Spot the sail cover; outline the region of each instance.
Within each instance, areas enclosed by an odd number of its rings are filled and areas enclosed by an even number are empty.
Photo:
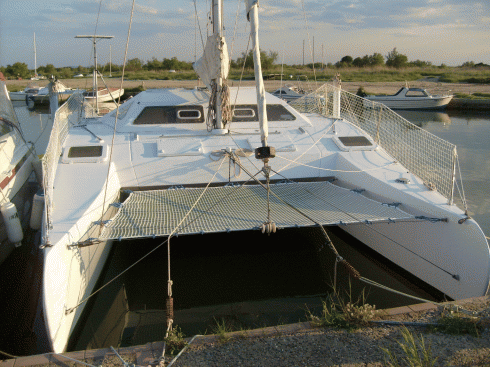
[[[259,229],[267,219],[267,191],[260,185],[246,185],[237,187],[227,186],[222,187],[173,189],[132,192],[128,198],[121,206],[117,214],[104,228],[100,240],[167,236],[173,233],[186,234],[211,233]],[[328,182],[314,182],[278,184],[271,185],[271,218],[278,228],[315,226],[315,222],[325,225],[332,225],[368,222],[394,221],[414,217],[399,209],[394,205],[387,205],[370,199],[357,192],[339,187]],[[310,219],[293,208],[307,215]]]
[[[211,80],[220,78],[226,79],[229,71],[229,57],[225,38],[215,34],[208,37],[202,57],[193,64],[193,68],[207,87],[211,90]]]

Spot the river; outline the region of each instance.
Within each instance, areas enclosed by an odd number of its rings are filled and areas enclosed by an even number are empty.
[[[269,326],[306,320],[308,312],[319,313],[323,302],[333,283],[335,259],[324,244],[320,231],[313,229],[280,230],[274,238],[258,233],[239,235],[221,234],[172,239],[171,252],[171,274],[176,324],[187,336],[213,332],[217,322],[223,322],[236,329]],[[136,345],[162,339],[165,335],[166,318],[165,305],[167,293],[167,247],[163,246],[114,280],[91,300],[79,329],[70,344],[70,350]],[[490,117],[485,113],[455,111],[441,112],[422,112],[408,111],[399,113],[408,120],[457,146],[466,199],[468,203],[469,215],[477,221],[486,234],[490,235],[490,186],[487,181],[490,176]],[[431,300],[435,297],[396,269],[388,265],[361,244],[335,231],[328,232],[340,254],[354,266],[362,275],[399,291]],[[338,269],[337,289],[355,301],[360,298],[378,308],[396,307],[418,302],[411,299],[349,280],[344,270]],[[151,250],[160,245],[162,241],[146,240],[115,243],[100,285],[106,284],[127,269]],[[32,112],[20,103],[15,107],[26,139],[35,142],[37,154],[43,154],[48,142],[52,121],[47,113]]]

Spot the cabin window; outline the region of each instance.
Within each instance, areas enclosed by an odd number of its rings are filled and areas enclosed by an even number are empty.
[[[178,110],[177,113],[177,117],[180,119],[199,119],[201,116],[201,111],[197,110]]]
[[[233,109],[233,117],[242,118],[251,118],[255,117],[256,114],[254,109],[250,108],[243,108],[235,107],[235,109]]]
[[[406,93],[406,97],[427,97],[428,95],[425,91],[417,89],[412,89],[414,90],[410,90]]]
[[[103,148],[102,146],[72,146],[74,147],[70,147],[68,154],[68,158],[76,158],[97,157],[101,157]]]
[[[233,106],[233,113],[232,122],[254,122],[258,121],[258,110],[257,105],[237,105]],[[289,121],[297,119],[286,107],[280,104],[267,104],[266,109],[267,117],[268,121]]]
[[[199,105],[186,105],[182,106],[157,106],[145,107],[143,110],[134,121],[133,124],[137,125],[162,124],[185,123],[200,123],[204,122],[204,118],[203,107]]]
[[[366,137],[362,136],[344,136],[342,137],[338,137],[338,138],[342,143],[343,145],[347,147],[366,146],[372,146],[373,144]]]

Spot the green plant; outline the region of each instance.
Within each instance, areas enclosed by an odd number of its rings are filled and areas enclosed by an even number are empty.
[[[221,343],[225,343],[229,341],[230,337],[226,334],[235,330],[233,328],[223,317],[219,320],[215,319],[214,317],[215,325],[212,329],[213,334],[214,334],[218,335],[218,339]]]
[[[437,357],[433,357],[432,354],[431,345],[426,345],[425,341],[422,335],[419,337],[415,336],[404,326],[401,331],[402,332],[403,342],[397,341],[404,354],[402,361],[406,365],[413,367],[425,367],[434,366],[437,360]],[[393,352],[386,348],[381,348],[385,355],[385,364],[392,367],[397,367],[401,365],[397,357]]]
[[[329,294],[326,300],[321,302],[323,303],[321,316],[316,316],[309,312],[308,319],[316,326],[329,326],[351,330],[367,325],[378,316],[380,312],[374,308],[376,307],[365,303],[365,293],[363,291],[356,301],[352,301],[352,296],[350,290],[347,294],[349,301],[344,301],[335,290],[332,294]]]
[[[434,332],[441,332],[456,335],[469,334],[475,337],[479,337],[479,331],[480,327],[478,318],[472,317],[466,317],[462,315],[458,312],[450,311],[449,313],[443,314],[439,320],[437,321],[437,325],[431,326],[430,330]]]
[[[187,345],[187,343],[184,339],[185,336],[179,327],[174,327],[173,329],[169,331],[168,335],[164,340],[166,344],[166,349],[170,355],[172,355],[176,354],[181,350]]]

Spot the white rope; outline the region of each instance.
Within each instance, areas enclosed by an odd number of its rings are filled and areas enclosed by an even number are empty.
[[[340,170],[325,168],[314,166],[313,166],[303,163],[296,162],[296,160],[291,160],[279,155],[276,155],[276,158],[280,158],[289,162],[306,167],[332,172],[354,173],[366,172],[386,168],[392,165],[397,164],[397,162],[393,162],[388,164],[384,166],[376,167],[370,169],[356,170]]]

